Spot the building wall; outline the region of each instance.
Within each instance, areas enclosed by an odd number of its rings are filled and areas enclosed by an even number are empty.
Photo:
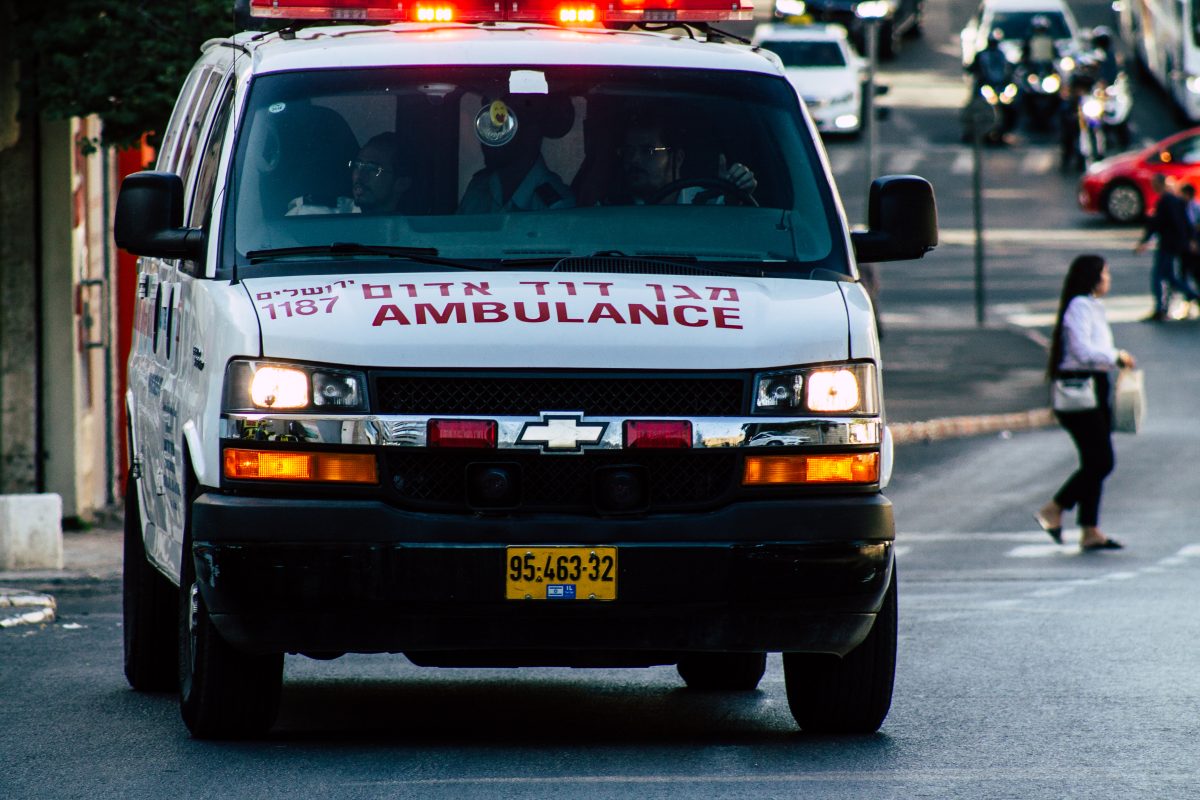
[[[0,57],[0,494],[25,494],[39,491],[37,452],[37,389],[38,361],[37,330],[38,310],[36,276],[37,250],[36,149],[33,137],[21,135],[22,127],[18,120],[17,61]],[[0,25],[0,52],[14,52],[5,46],[9,35],[7,25]],[[0,5],[0,24],[8,8]]]

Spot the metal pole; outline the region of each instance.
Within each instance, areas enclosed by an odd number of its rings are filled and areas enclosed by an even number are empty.
[[[866,157],[867,179],[869,184],[876,176],[876,163],[877,137],[875,107],[876,85],[876,75],[878,56],[878,43],[879,21],[878,17],[869,17],[867,22],[868,76],[864,112],[865,117],[864,122],[867,128]]]
[[[976,323],[978,327],[983,327],[985,323],[984,245],[983,230],[982,178],[983,162],[982,142],[984,125],[981,119],[977,116],[973,125],[973,204],[975,245],[974,250]]]

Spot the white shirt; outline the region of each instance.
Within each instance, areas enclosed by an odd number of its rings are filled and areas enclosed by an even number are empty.
[[[1070,300],[1063,316],[1062,329],[1063,356],[1058,369],[1065,371],[1106,371],[1116,367],[1118,354],[1102,303],[1096,298],[1089,295],[1079,295]]]
[[[503,201],[500,177],[494,170],[485,169],[475,173],[465,191],[458,208],[459,214],[479,214],[516,211],[531,211],[574,207],[575,201],[572,193],[559,176],[549,169],[540,154],[507,202]]]

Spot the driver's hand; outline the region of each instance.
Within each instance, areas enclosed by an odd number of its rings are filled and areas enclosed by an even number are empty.
[[[718,177],[733,183],[740,189],[748,193],[753,192],[757,185],[757,181],[752,171],[744,165],[736,162],[728,166],[725,154],[720,154],[718,164]]]

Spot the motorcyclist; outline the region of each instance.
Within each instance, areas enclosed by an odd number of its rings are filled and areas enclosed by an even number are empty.
[[[1053,63],[1057,57],[1057,51],[1055,42],[1050,32],[1050,25],[1049,18],[1039,13],[1032,18],[1029,32],[1023,44],[1022,51],[1022,62],[1026,67],[1037,71],[1038,67]]]
[[[1000,46],[1003,36],[1003,31],[998,28],[991,30],[984,49],[977,53],[969,69],[973,77],[972,97],[974,102],[983,87],[990,87],[995,92],[994,97],[999,97],[1008,85],[1013,82],[1012,67]],[[989,133],[989,139],[1003,141],[1005,137],[1015,126],[1015,107],[1010,100],[1001,104],[999,123],[999,129]]]
[[[1103,87],[1114,85],[1122,71],[1120,56],[1113,44],[1113,36],[1111,30],[1105,26],[1096,26],[1091,33],[1091,42],[1098,65],[1098,80]]]
[[[1083,112],[1083,104],[1092,93],[1096,85],[1098,68],[1096,62],[1088,58],[1080,58],[1068,81],[1061,92],[1061,103],[1058,117],[1060,138],[1061,154],[1060,167],[1063,172],[1082,171],[1086,165],[1085,155],[1081,150],[1081,133],[1085,131],[1087,123],[1081,116]],[[1093,157],[1099,154],[1096,151],[1102,146],[1098,143],[1093,143]]]

